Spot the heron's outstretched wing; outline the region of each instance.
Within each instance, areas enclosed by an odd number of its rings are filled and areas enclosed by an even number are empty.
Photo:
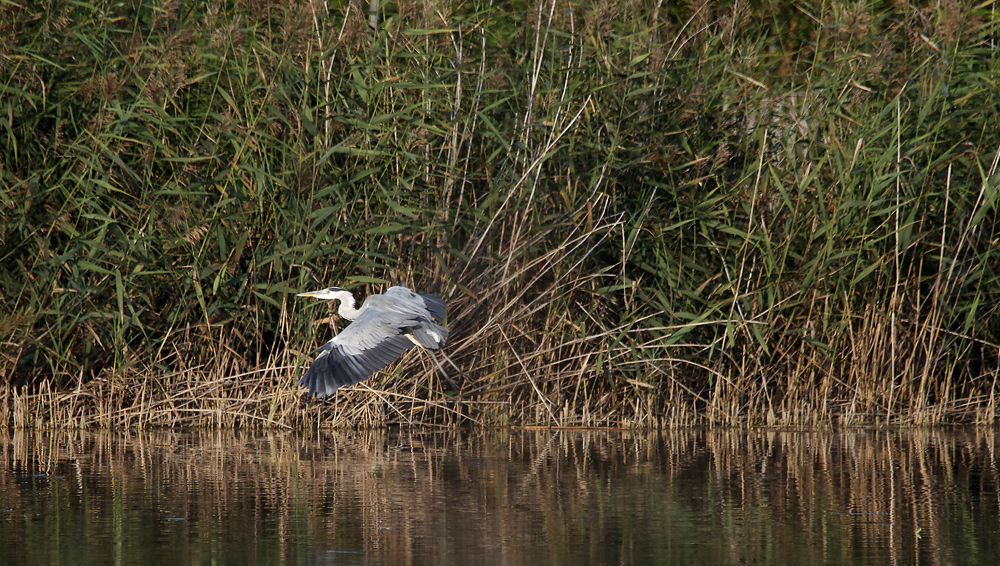
[[[411,309],[381,308],[386,306],[376,301],[366,307],[356,319],[339,334],[320,348],[317,358],[297,384],[308,388],[308,393],[322,396],[334,393],[339,387],[353,384],[363,380],[396,360],[416,343],[434,349],[443,346],[448,331],[430,320],[427,312],[415,312]]]
[[[376,309],[367,308],[340,333],[321,347],[315,361],[297,384],[308,388],[308,393],[320,396],[332,394],[340,387],[360,382],[396,360],[415,344],[397,330],[390,319]]]

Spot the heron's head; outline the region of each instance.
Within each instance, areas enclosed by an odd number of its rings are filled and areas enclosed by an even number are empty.
[[[327,300],[339,299],[343,300],[345,295],[351,296],[350,292],[338,287],[329,287],[321,290],[299,293],[295,296],[304,297],[310,297],[318,299]]]

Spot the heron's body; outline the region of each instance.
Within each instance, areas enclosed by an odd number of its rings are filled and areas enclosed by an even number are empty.
[[[297,385],[309,388],[307,393],[322,396],[333,394],[339,387],[357,383],[390,364],[415,345],[437,350],[444,345],[449,332],[443,325],[445,317],[445,301],[432,295],[414,292],[402,286],[393,286],[381,295],[370,295],[358,309],[351,292],[334,287],[298,295],[340,301],[338,315],[352,321],[343,331],[318,349],[318,356]]]

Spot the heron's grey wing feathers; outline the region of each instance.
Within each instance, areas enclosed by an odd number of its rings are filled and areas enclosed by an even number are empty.
[[[351,355],[346,353],[344,348],[333,340],[328,342],[298,383],[299,386],[308,387],[308,393],[323,396],[332,394],[340,387],[357,383],[390,364],[414,345],[410,340],[400,335],[386,340],[378,348],[369,350],[359,355]]]
[[[408,309],[412,311],[420,311],[429,312],[432,316],[435,322],[440,323],[444,321],[446,316],[445,302],[441,299],[433,295],[424,293],[416,293],[405,287],[401,286],[395,286],[388,289],[382,297],[383,298],[392,301],[396,308]]]

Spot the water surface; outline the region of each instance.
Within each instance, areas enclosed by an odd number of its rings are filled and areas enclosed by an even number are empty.
[[[609,564],[997,564],[1000,548],[997,435],[989,430],[793,432],[684,429],[664,432],[390,430],[318,434],[148,431],[144,432],[0,432],[0,562],[7,564],[283,564]]]

